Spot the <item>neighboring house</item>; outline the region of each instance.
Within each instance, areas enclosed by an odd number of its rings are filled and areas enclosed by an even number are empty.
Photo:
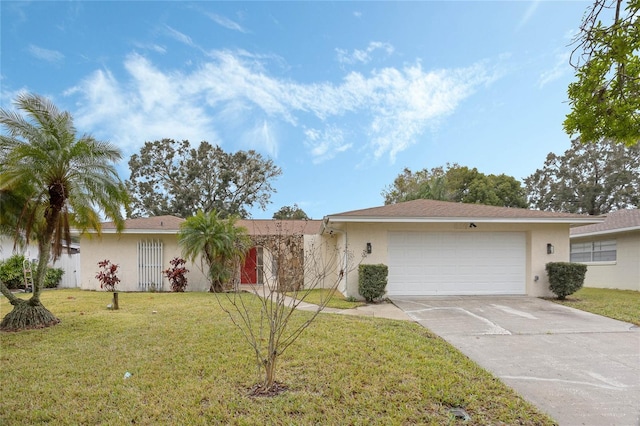
[[[428,200],[415,200],[407,202],[325,216],[322,221],[241,220],[237,225],[245,227],[255,243],[240,270],[239,285],[250,284],[283,285],[308,283],[315,276],[314,284],[320,287],[333,285],[338,280],[338,290],[347,296],[358,297],[358,264],[386,264],[389,268],[387,294],[391,296],[404,295],[516,295],[551,296],[545,269],[546,262],[569,261],[569,233],[572,226],[601,223],[605,218],[591,216]],[[82,288],[99,290],[99,282],[95,279],[98,261],[108,259],[120,265],[121,291],[169,290],[169,285],[162,273],[173,257],[181,255],[176,236],[183,219],[171,216],[129,219],[123,232],[118,235],[112,223],[103,223],[102,236],[88,235],[82,236]],[[190,270],[188,291],[207,291],[210,285],[197,262],[186,266]],[[284,262],[294,266],[286,268],[299,276],[282,276]]]
[[[77,287],[80,279],[80,263],[79,244],[72,243],[68,250],[65,246],[61,255],[54,263],[50,263],[50,267],[60,268],[64,271],[58,288],[73,288]],[[16,254],[20,254],[32,261],[36,261],[39,255],[38,245],[32,242],[25,247],[15,247],[12,238],[4,235],[0,235],[0,261],[5,260]]]
[[[569,261],[569,227],[602,222],[603,218],[581,215],[428,200],[415,200],[402,203],[330,215],[324,218],[322,235],[335,237],[336,243],[348,247],[355,252],[369,251],[362,263],[387,265],[389,269],[387,292],[388,296],[407,295],[514,295],[551,296],[545,266],[548,262]],[[358,297],[358,275],[355,269],[348,273],[338,289],[344,294]]]
[[[91,232],[81,236],[82,255],[81,260],[81,289],[100,290],[100,283],[95,277],[99,270],[97,262],[107,259],[119,265],[118,276],[121,281],[116,288],[120,291],[170,291],[170,284],[162,272],[170,267],[170,259],[182,256],[177,237],[180,226],[185,220],[174,216],[158,216],[160,217],[129,219],[125,221],[125,228],[121,233],[117,233],[113,222],[102,223],[101,236]],[[272,252],[264,247],[270,247],[273,236],[294,235],[300,236],[299,246],[301,251],[317,235],[321,221],[312,221],[239,220],[236,225],[246,227],[250,236],[260,244],[250,250],[240,271],[240,284],[271,284],[276,281],[271,266],[275,260]],[[190,271],[187,275],[188,283],[186,291],[209,291],[210,284],[206,276],[206,268],[199,262],[187,263],[186,268]]]
[[[571,247],[571,261],[584,263],[588,266],[584,286],[589,287],[612,288],[640,291],[640,209],[629,209],[615,211],[608,213],[604,221],[605,222],[573,228],[570,235]]]

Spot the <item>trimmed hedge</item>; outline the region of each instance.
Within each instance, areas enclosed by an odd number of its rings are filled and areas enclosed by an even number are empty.
[[[382,297],[385,293],[387,283],[388,267],[382,264],[372,265],[365,265],[361,264],[359,267],[359,292],[362,297],[364,297],[367,302],[371,302]]]
[[[561,300],[574,293],[580,289],[583,285],[587,269],[587,265],[577,263],[563,262],[551,262],[546,264],[545,268],[548,276],[550,290]]]

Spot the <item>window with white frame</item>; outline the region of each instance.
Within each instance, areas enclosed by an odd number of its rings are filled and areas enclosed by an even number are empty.
[[[617,257],[617,253],[616,240],[605,240],[601,241],[596,241],[577,243],[572,243],[571,246],[570,258],[571,262],[601,262],[616,261]]]

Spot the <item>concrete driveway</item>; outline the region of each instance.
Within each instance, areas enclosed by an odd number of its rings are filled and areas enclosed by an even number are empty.
[[[442,337],[484,368],[492,373],[562,425],[640,425],[640,329],[630,324],[581,311],[536,298],[520,296],[477,297],[473,296],[443,297],[393,297],[393,302],[414,320]]]

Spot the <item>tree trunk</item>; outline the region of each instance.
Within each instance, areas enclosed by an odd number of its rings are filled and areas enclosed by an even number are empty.
[[[115,292],[113,294],[113,308],[114,310],[118,310],[119,308],[118,294],[119,293]]]
[[[0,330],[5,331],[18,331],[22,330],[44,328],[58,324],[61,321],[48,310],[37,300],[32,299],[26,300],[16,298],[10,301],[14,306],[13,310],[5,316],[0,325]]]
[[[6,286],[4,282],[0,281],[0,293],[2,293],[9,301],[12,305],[15,305],[15,301],[20,300],[22,299],[17,298]]]
[[[51,252],[51,244],[53,237],[56,220],[59,214],[60,208],[52,208],[45,213],[46,225],[43,233],[38,239],[39,258],[33,284],[33,292],[31,298],[27,300],[20,299],[11,294],[3,283],[0,283],[0,290],[9,300],[14,307],[12,311],[5,316],[0,324],[0,330],[7,331],[16,331],[49,327],[60,323],[60,320],[41,304],[40,299],[49,259]]]
[[[268,393],[271,391],[275,383],[276,373],[276,367],[277,355],[275,354],[270,355],[265,362],[265,379],[263,383],[263,392]]]
[[[261,390],[263,394],[270,394],[277,389],[274,388],[277,386],[276,381],[276,366],[278,357],[278,353],[276,349],[274,336],[272,334],[269,339],[268,350],[267,356],[263,361],[264,372],[265,374],[264,379]]]

